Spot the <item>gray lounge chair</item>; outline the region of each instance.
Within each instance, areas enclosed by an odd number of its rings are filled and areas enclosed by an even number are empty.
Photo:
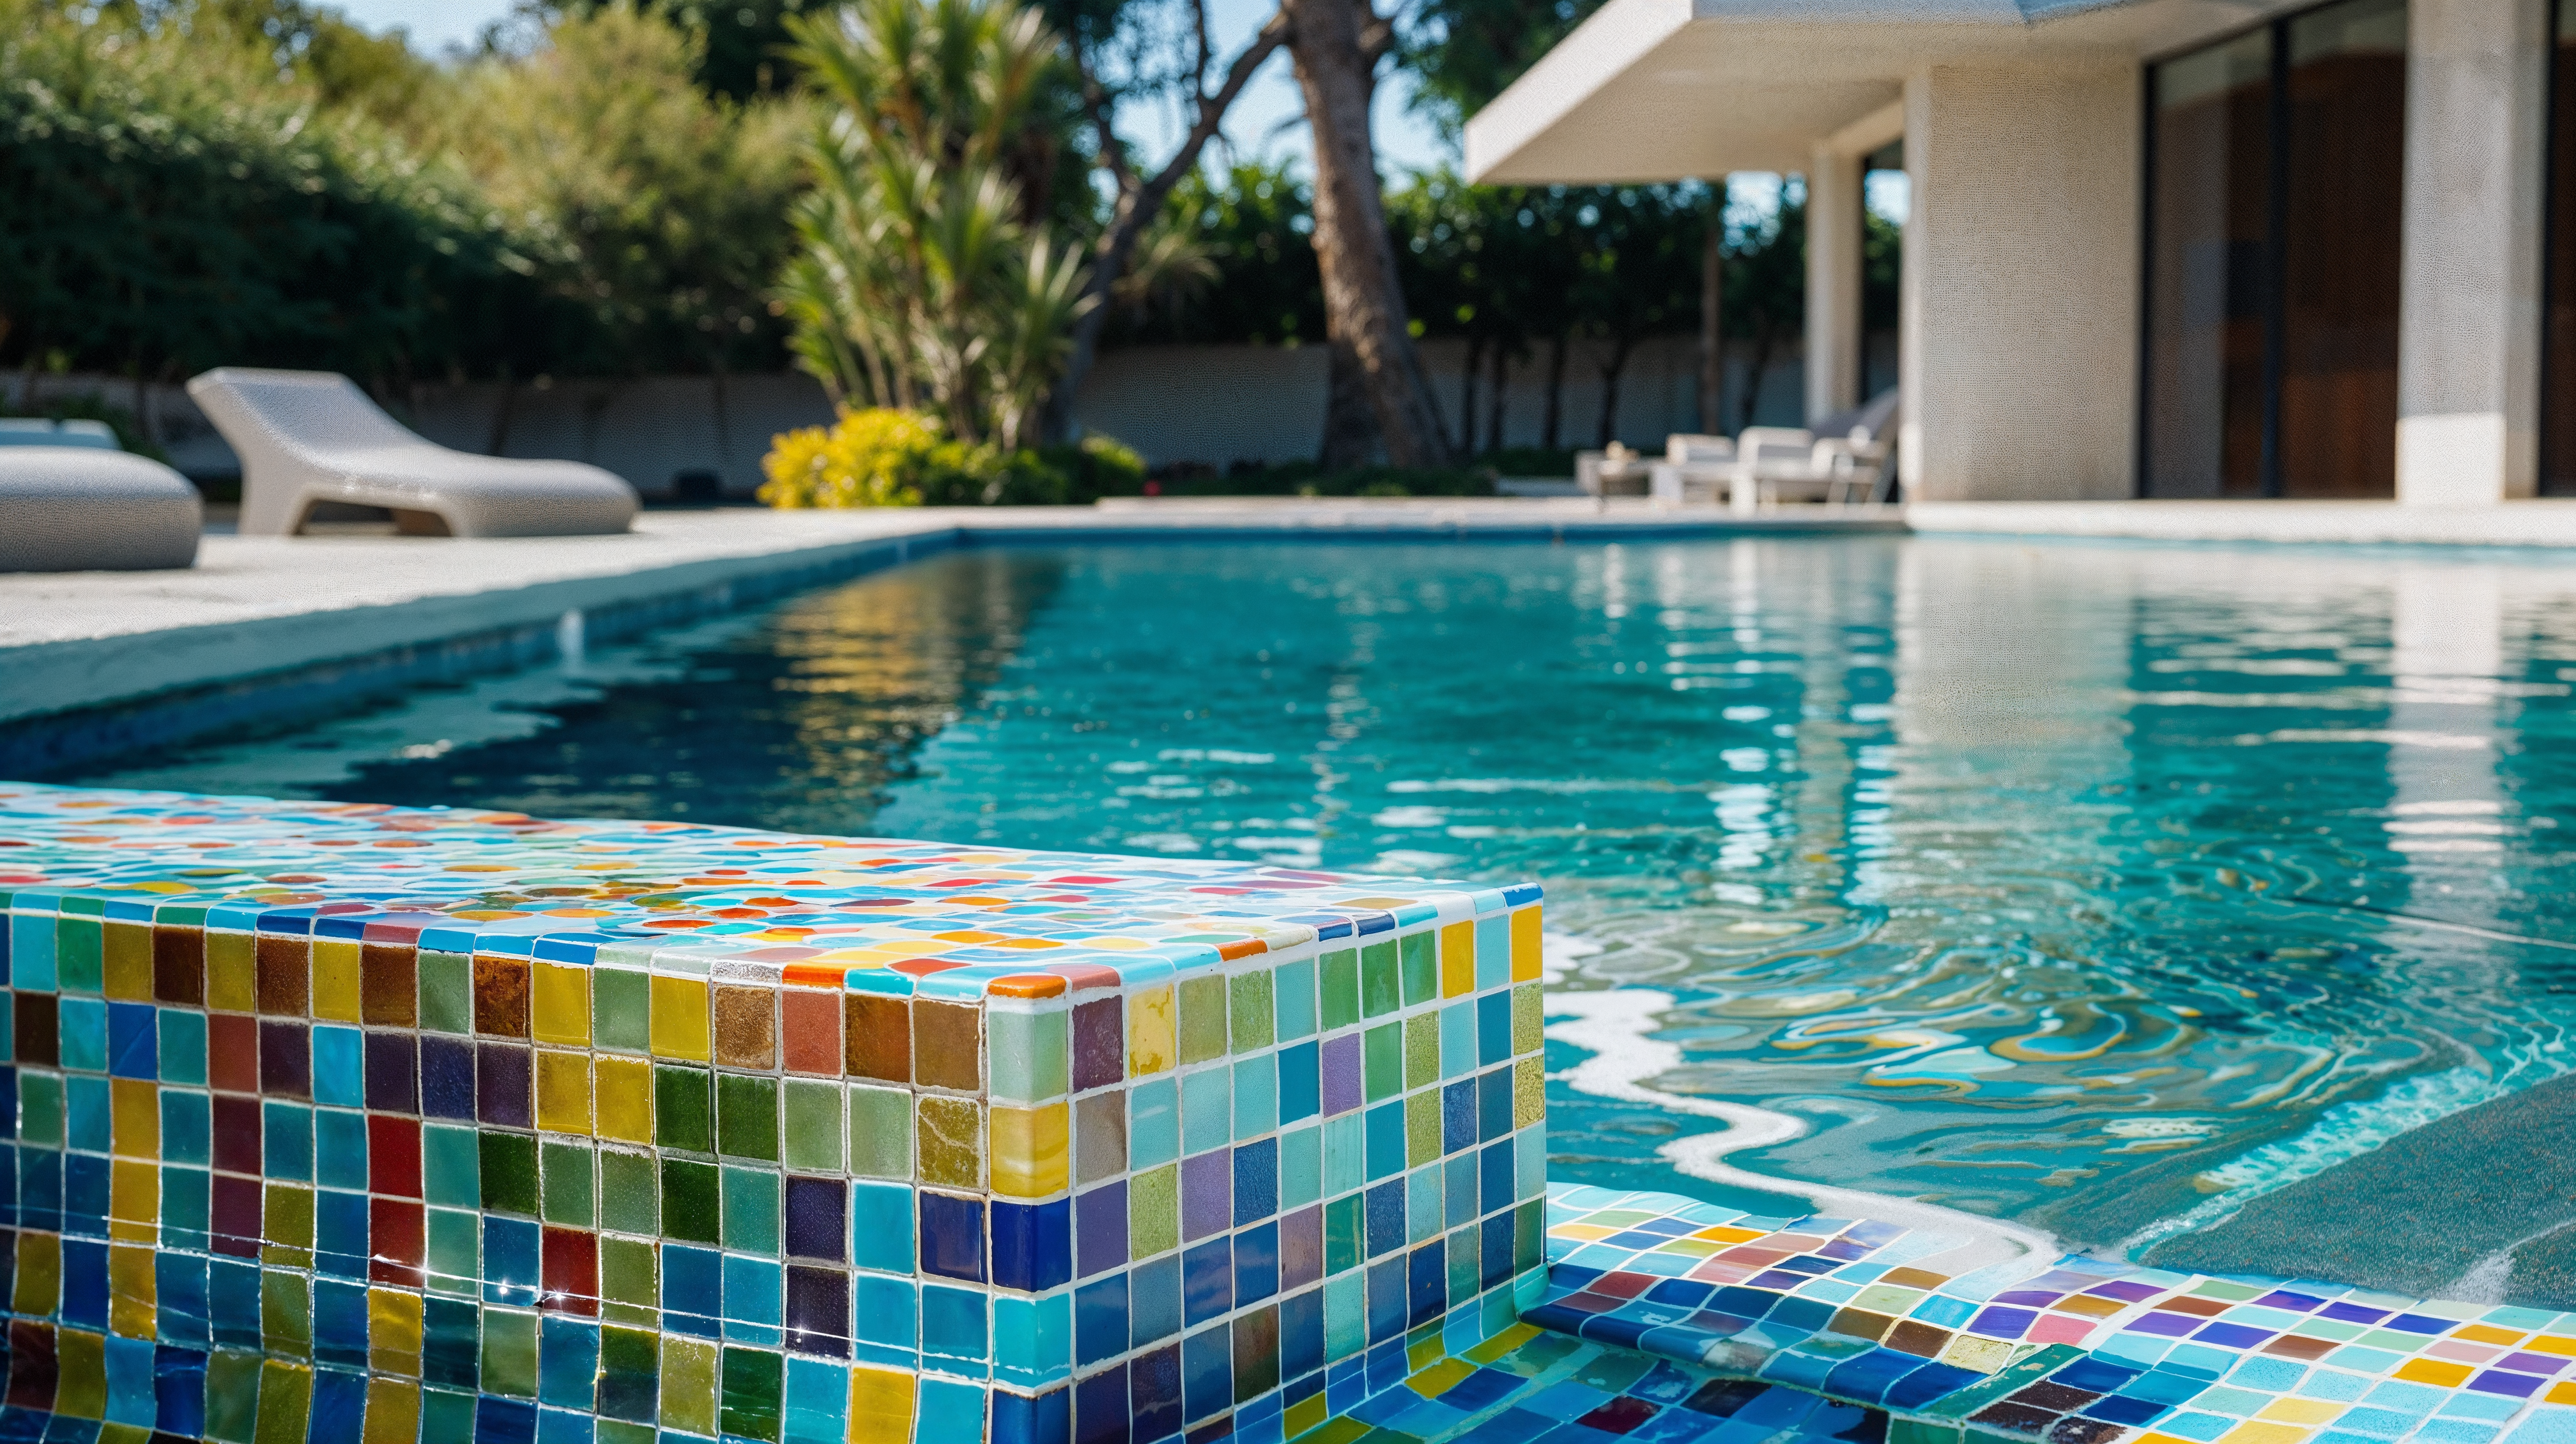
[[[97,422],[0,421],[0,572],[178,569],[193,566],[203,522],[202,500],[194,487],[168,466],[118,450],[111,432]]]
[[[219,367],[189,380],[188,391],[242,461],[244,484],[240,531],[246,535],[293,535],[305,529],[318,506],[336,503],[384,510],[404,534],[493,537],[614,533],[626,531],[639,504],[631,486],[602,468],[571,461],[500,458],[453,451],[425,440],[397,423],[346,377],[333,373]]]

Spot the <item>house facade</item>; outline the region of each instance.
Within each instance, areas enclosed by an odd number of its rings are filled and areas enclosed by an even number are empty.
[[[1901,471],[1909,498],[1923,501],[2239,497],[2373,497],[2459,507],[2576,490],[2576,0],[1612,0],[1468,125],[1467,165],[1475,180],[1508,184],[1643,182],[1756,170],[1805,174],[1808,184],[1807,409],[1820,416],[1858,400],[1863,172],[1867,157],[1900,146],[1912,198],[1903,236]]]

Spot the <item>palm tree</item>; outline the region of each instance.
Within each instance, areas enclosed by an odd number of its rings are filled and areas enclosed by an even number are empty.
[[[795,60],[834,109],[807,141],[816,186],[794,218],[803,249],[782,278],[776,296],[795,330],[793,350],[837,399],[863,396],[877,404],[933,410],[958,440],[1016,448],[1031,440],[1036,408],[1062,371],[1073,326],[1094,304],[1079,257],[1028,215],[1029,189],[1011,168],[1046,87],[1058,79],[1059,48],[1037,15],[1010,0],[862,0],[846,10],[791,17]]]

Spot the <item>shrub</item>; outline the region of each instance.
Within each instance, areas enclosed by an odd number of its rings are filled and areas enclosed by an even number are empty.
[[[1067,497],[1066,476],[1030,449],[1008,450],[992,445],[943,442],[936,455],[934,467],[923,489],[924,504],[952,506],[1061,504]]]
[[[197,35],[174,23],[141,34],[105,19],[83,24],[69,7],[0,3],[0,217],[0,336],[13,358],[63,357],[65,365],[171,379],[213,364],[324,366],[379,379],[484,369],[509,356],[522,333],[543,330],[545,313],[508,227],[451,165],[425,162],[363,116],[334,111],[321,121],[309,90],[277,79],[274,62],[226,41],[219,26]]]
[[[1086,505],[1104,496],[1131,496],[1141,494],[1148,470],[1142,457],[1135,450],[1107,436],[1091,435],[1076,443],[1062,443],[1043,448],[1036,454],[1065,478],[1065,501]]]
[[[1132,493],[1142,485],[1143,463],[1133,451],[1105,437],[1039,451],[963,442],[946,436],[936,417],[894,408],[843,409],[833,426],[806,428],[778,435],[762,465],[768,479],[757,495],[777,508],[841,508],[879,506],[1045,505],[1088,500],[1119,489]]]
[[[762,463],[767,480],[757,493],[761,501],[781,509],[919,505],[942,438],[935,422],[911,412],[888,408],[842,409],[833,426],[803,428],[778,435]]]

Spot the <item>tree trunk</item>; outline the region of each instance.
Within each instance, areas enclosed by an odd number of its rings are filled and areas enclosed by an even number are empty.
[[[517,388],[515,376],[505,367],[501,377],[501,390],[497,399],[486,454],[497,457],[505,455],[514,416]]]
[[[1382,453],[1376,413],[1370,403],[1356,349],[1346,344],[1328,341],[1328,396],[1319,464],[1327,470],[1349,470],[1377,463]]]
[[[1481,379],[1480,366],[1486,343],[1481,337],[1469,337],[1463,362],[1459,392],[1460,404],[1460,424],[1457,436],[1457,450],[1462,458],[1474,452],[1477,427],[1476,389]]]
[[[1505,400],[1507,391],[1510,347],[1498,341],[1491,351],[1492,370],[1488,396],[1486,452],[1499,451],[1504,443]]]
[[[730,474],[731,452],[730,423],[727,389],[727,377],[722,354],[711,357],[711,378],[712,406],[719,476]]]
[[[1560,448],[1563,386],[1570,339],[1561,332],[1551,339],[1544,391],[1541,448],[1552,451]]]
[[[1596,446],[1604,450],[1616,436],[1616,418],[1621,378],[1633,344],[1631,338],[1622,336],[1615,340],[1608,361],[1601,366],[1603,388]]]
[[[1384,215],[1380,179],[1375,169],[1370,113],[1381,21],[1363,0],[1282,0],[1291,28],[1289,47],[1312,131],[1315,166],[1312,239],[1321,274],[1329,339],[1352,353],[1390,464],[1407,468],[1443,466],[1449,459],[1437,407],[1411,337]],[[1328,419],[1328,437],[1344,427]]]
[[[1772,355],[1774,340],[1772,333],[1766,329],[1757,334],[1753,355],[1749,364],[1747,381],[1740,408],[1741,427],[1753,426],[1760,397],[1761,387]]]
[[[1724,267],[1723,260],[1724,214],[1728,186],[1721,180],[1710,203],[1702,262],[1698,415],[1699,430],[1704,434],[1718,434],[1722,425],[1722,394],[1724,371],[1721,319]]]

